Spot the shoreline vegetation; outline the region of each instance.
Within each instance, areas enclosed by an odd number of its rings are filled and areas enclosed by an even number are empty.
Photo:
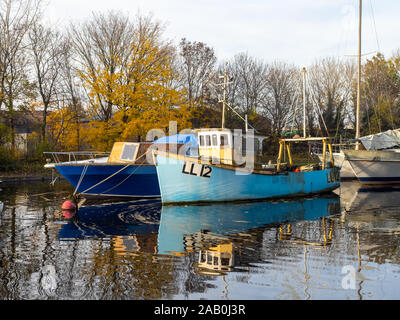
[[[31,181],[47,180],[51,180],[52,178],[52,169],[48,169],[44,168],[44,162],[41,160],[37,160],[35,161],[23,159],[19,159],[14,162],[14,166],[8,170],[4,170],[0,171],[0,181],[5,182]],[[61,177],[56,170],[53,173],[54,177],[55,175]]]
[[[117,11],[95,12],[85,20],[61,28],[46,22],[46,6],[43,0],[0,0],[0,177],[50,176],[51,172],[42,167],[47,162],[43,152],[92,150],[109,152],[115,141],[145,141],[149,131],[156,129],[169,135],[171,120],[176,122],[176,133],[188,128],[215,128],[221,126],[222,112],[221,98],[223,93],[222,75],[227,74],[225,128],[244,129],[243,119],[247,118],[250,126],[256,128],[258,134],[271,137],[267,142],[271,146],[280,137],[292,137],[303,130],[303,100],[306,108],[306,131],[308,136],[329,136],[337,143],[355,136],[355,113],[357,97],[356,61],[348,58],[328,57],[317,59],[308,67],[304,78],[303,67],[279,60],[269,61],[254,57],[243,51],[226,60],[219,60],[214,49],[205,43],[186,39],[174,43],[165,37],[166,24],[151,15],[137,14],[133,17]],[[400,49],[388,58],[379,53],[363,62],[362,68],[360,128],[362,136],[400,127]],[[305,78],[307,91],[303,98],[303,82]]]

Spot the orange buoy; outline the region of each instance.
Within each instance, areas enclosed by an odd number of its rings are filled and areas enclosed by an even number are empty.
[[[69,200],[66,200],[62,205],[62,215],[67,219],[72,219],[75,217],[77,206],[73,201]]]
[[[75,211],[77,207],[75,203],[73,201],[69,200],[65,201],[62,205],[62,210],[65,211],[63,210]]]
[[[63,210],[62,214],[64,218],[65,218],[69,220],[74,218],[76,214],[76,212],[72,210]]]

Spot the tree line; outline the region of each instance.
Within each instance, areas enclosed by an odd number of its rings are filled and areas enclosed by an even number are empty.
[[[327,135],[337,138],[354,136],[356,95],[356,64],[352,59],[329,57],[315,60],[304,75],[301,67],[279,60],[268,62],[245,53],[239,53],[225,61],[218,60],[212,47],[205,43],[183,39],[177,45],[164,37],[165,25],[153,16],[137,14],[133,18],[120,12],[94,13],[82,23],[71,23],[62,29],[44,22],[45,5],[41,0],[0,0],[0,143],[13,153],[15,149],[15,122],[18,117],[29,116],[36,119],[37,128],[30,138],[36,144],[39,151],[59,150],[64,151],[90,149],[109,151],[114,141],[142,140],[150,129],[159,128],[168,133],[169,121],[177,121],[178,129],[221,126],[221,79],[224,72],[228,77],[226,92],[226,128],[244,128],[243,118],[247,117],[249,124],[262,134],[276,136],[303,131],[303,100],[306,109],[306,129],[308,135]],[[388,59],[378,53],[363,64],[361,94],[361,133],[365,135],[399,127],[400,118],[399,89],[400,53],[396,52]],[[305,78],[306,95],[303,99],[303,82]]]

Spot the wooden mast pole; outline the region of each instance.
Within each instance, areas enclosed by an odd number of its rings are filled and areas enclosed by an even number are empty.
[[[361,47],[362,25],[362,0],[359,0],[359,20],[358,41],[358,66],[357,87],[357,96],[356,117],[356,134],[355,138],[358,139],[360,138],[360,106],[361,92],[360,94],[361,86]],[[356,144],[356,150],[360,149],[359,148],[359,141],[357,141]]]
[[[226,128],[225,127],[225,117],[226,99],[226,92],[227,80],[226,63],[224,67],[223,80],[223,98],[222,105],[223,103],[222,118],[222,129]]]
[[[302,70],[303,76],[303,137],[306,138],[306,70],[305,66]]]

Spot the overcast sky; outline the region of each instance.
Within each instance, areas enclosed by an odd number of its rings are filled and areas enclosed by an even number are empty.
[[[308,66],[317,59],[330,56],[343,58],[347,55],[356,54],[357,48],[358,13],[359,0],[110,0],[49,0],[48,9],[44,16],[49,20],[60,25],[67,24],[71,21],[79,21],[89,18],[92,12],[105,12],[115,10],[134,16],[138,11],[144,14],[152,13],[156,19],[166,24],[165,37],[177,43],[184,37],[191,41],[201,41],[213,47],[219,60],[232,58],[235,54],[243,52],[266,61],[283,60],[301,67]],[[379,51],[390,57],[394,51],[400,48],[400,0],[363,0],[363,53]]]

